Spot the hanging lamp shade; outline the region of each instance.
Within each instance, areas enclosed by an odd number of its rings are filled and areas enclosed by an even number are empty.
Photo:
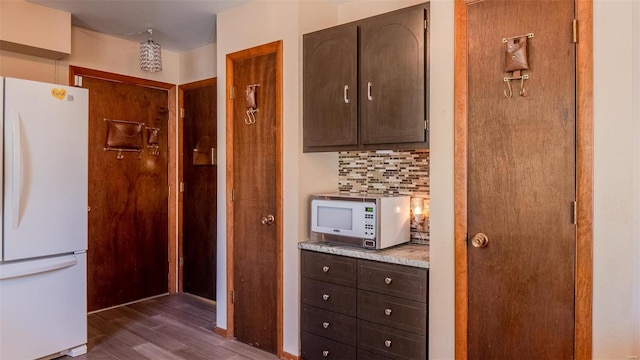
[[[148,41],[140,43],[140,68],[145,71],[152,72],[157,72],[162,71],[161,46],[153,41],[150,36]],[[151,37],[152,31],[153,30],[149,29],[148,31]]]

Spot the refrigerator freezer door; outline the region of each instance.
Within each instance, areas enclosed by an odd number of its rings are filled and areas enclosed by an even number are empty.
[[[88,125],[88,91],[84,89],[9,78],[5,78],[4,131],[4,184],[3,209],[4,217],[3,236],[3,260],[6,261],[69,253],[87,248]]]
[[[80,352],[86,351],[87,332],[86,272],[86,253],[0,264],[0,359],[33,359],[78,348]]]

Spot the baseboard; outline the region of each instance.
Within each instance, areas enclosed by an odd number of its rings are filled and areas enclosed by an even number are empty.
[[[216,327],[214,327],[213,332],[218,335],[219,335],[227,339],[229,339],[227,329]]]
[[[300,356],[292,355],[286,352],[283,352],[280,358],[283,360],[299,360],[301,359]]]

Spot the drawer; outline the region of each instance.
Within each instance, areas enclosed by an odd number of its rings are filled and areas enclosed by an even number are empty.
[[[306,305],[303,305],[301,326],[302,330],[337,341],[350,345],[356,346],[356,338],[357,324],[355,318]]]
[[[427,271],[421,268],[363,260],[358,260],[358,288],[375,292],[408,299],[421,302],[426,302],[428,286]]]
[[[427,307],[426,303],[413,301],[387,295],[384,295],[363,290],[358,290],[358,299],[357,318],[411,332],[421,335],[426,335],[427,321]]]
[[[366,351],[361,349],[357,349],[357,360],[393,360],[390,358],[386,357]]]
[[[344,344],[325,338],[303,331],[301,334],[301,351],[302,359],[309,360],[324,360],[328,359],[343,360],[352,360],[356,359],[356,348],[352,346]]]
[[[415,334],[362,320],[358,320],[358,348],[383,356],[398,360],[422,360],[426,359],[427,349],[426,340],[426,336]]]
[[[303,304],[311,305],[317,307],[328,310],[351,316],[356,316],[356,289],[311,279],[302,279],[302,300]]]
[[[354,258],[302,250],[302,277],[329,282],[341,285],[352,287],[356,287],[357,265],[357,260]]]

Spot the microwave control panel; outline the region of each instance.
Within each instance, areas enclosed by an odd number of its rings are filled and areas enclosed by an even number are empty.
[[[365,206],[364,211],[365,209],[364,216],[365,232],[365,236],[375,237],[375,207],[371,206]]]

